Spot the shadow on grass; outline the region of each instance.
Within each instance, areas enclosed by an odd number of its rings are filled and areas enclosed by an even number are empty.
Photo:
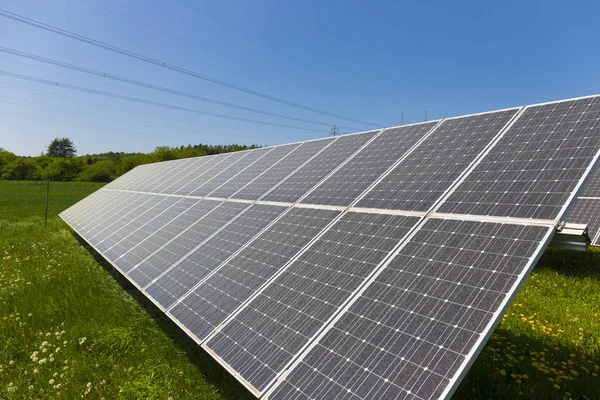
[[[563,399],[567,398],[586,399],[600,399],[600,379],[591,374],[600,372],[593,368],[599,362],[586,356],[573,345],[569,346],[563,345],[554,347],[527,335],[515,335],[504,329],[497,329],[467,374],[452,399],[513,399],[517,398],[530,399]]]
[[[552,248],[547,248],[543,254],[535,268],[544,268],[552,270],[562,275],[581,278],[589,277],[599,279],[600,281],[600,249],[591,246],[590,249],[586,252]]]
[[[204,376],[209,384],[213,385],[225,397],[229,399],[257,399],[248,391],[223,368],[181,329],[172,321],[153,303],[81,237],[77,233],[71,232],[75,238],[93,257],[121,286],[126,292],[134,298],[157,323],[164,332],[175,342],[179,349],[186,354],[191,363],[193,363]]]

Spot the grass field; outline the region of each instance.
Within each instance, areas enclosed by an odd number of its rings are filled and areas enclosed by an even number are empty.
[[[44,229],[45,184],[40,182],[0,182],[0,342],[0,398],[181,399],[251,399],[250,395],[117,273],[73,234],[56,214],[98,188],[99,184],[75,183],[52,183],[48,227]],[[600,399],[600,252],[578,253],[548,249],[527,281],[498,328],[456,393],[457,399],[572,398]]]

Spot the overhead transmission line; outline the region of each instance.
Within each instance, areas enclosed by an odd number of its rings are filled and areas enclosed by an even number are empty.
[[[185,42],[198,48],[225,58],[254,68],[259,68],[255,65],[245,61],[225,54],[220,52],[200,45],[195,41],[190,40],[170,33],[159,28],[153,26],[147,23],[140,21],[118,12],[104,6],[100,5],[88,0],[80,0],[89,5],[105,11],[114,15],[116,15],[122,18],[160,33],[173,39]]]
[[[192,94],[131,79],[79,66],[16,50],[0,46],[0,52],[9,54],[57,66],[68,69],[122,82],[176,95],[237,109],[270,116],[301,122],[330,127],[331,124],[323,122],[309,120],[280,114],[252,108],[244,106]],[[355,131],[359,131],[362,129],[338,125],[340,128]]]
[[[15,106],[33,108],[53,112],[57,112],[54,110],[37,106],[32,106],[31,103],[38,104],[46,107],[50,107],[67,111],[61,111],[61,113],[65,113],[77,116],[89,118],[91,116],[98,116],[105,121],[114,123],[138,126],[166,131],[177,131],[195,134],[206,134],[215,135],[215,133],[206,132],[201,130],[182,129],[166,125],[142,122],[128,118],[121,118],[106,114],[67,107],[47,103],[28,99],[26,104],[8,101],[2,99],[24,100],[17,97],[0,95],[0,102],[9,104]]]
[[[209,116],[252,123],[270,126],[301,130],[318,132],[322,133],[322,130],[275,123],[231,116],[231,115],[209,112],[201,110],[161,103],[134,97],[127,96],[109,92],[78,86],[68,84],[10,72],[2,70],[0,70],[0,75],[33,82],[73,90],[104,96],[135,102],[182,111],[190,112]]]
[[[57,34],[117,53],[190,76],[253,95],[284,104],[309,111],[366,125],[381,127],[381,125],[344,116],[291,101],[248,88],[187,69],[166,63],[150,57],[146,56],[93,39],[46,24],[2,9],[0,9],[0,16]]]
[[[130,115],[134,114],[155,117],[159,117],[162,119],[167,119],[188,125],[197,125],[197,122],[173,117],[165,114],[159,114],[119,107],[73,97],[49,93],[29,88],[22,87],[22,86],[3,83],[0,86],[4,88],[28,92],[37,96],[41,96],[56,99],[63,100],[84,105],[92,105],[98,108],[101,108],[109,110],[124,112]],[[184,131],[192,132],[209,133],[211,132],[199,131],[194,127],[194,131],[188,129]],[[172,129],[183,130],[172,125],[168,126]]]

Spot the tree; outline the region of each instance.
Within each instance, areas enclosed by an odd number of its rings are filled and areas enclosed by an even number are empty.
[[[20,180],[39,180],[41,176],[41,171],[34,159],[30,158],[23,157],[21,158],[17,158],[10,163],[4,167],[2,177],[3,179]]]
[[[114,162],[110,160],[103,160],[90,165],[86,165],[83,170],[83,171],[78,174],[77,180],[82,181],[109,182],[116,177],[116,171]]]
[[[53,181],[70,181],[75,180],[77,176],[83,169],[84,161],[79,158],[56,158],[43,170],[42,178],[46,179],[47,178]]]
[[[68,157],[72,157],[76,155],[76,149],[72,141],[68,138],[54,138],[51,142],[47,149],[47,155],[51,157],[61,157],[65,158]]]

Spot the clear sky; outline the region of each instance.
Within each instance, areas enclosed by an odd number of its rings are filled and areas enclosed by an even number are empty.
[[[422,121],[427,109],[429,120],[590,94],[600,92],[600,2],[516,1],[495,2],[327,0],[282,1],[278,0],[185,0],[191,7],[177,0],[0,0],[1,9],[215,78],[287,100],[348,117],[387,126],[399,125],[403,111],[405,123]],[[0,146],[21,155],[39,155],[54,137],[70,136],[81,154],[110,151],[147,152],[159,145],[215,144],[235,143],[269,145],[327,136],[330,124],[342,125],[344,133],[372,128],[367,125],[306,111],[159,67],[4,18],[0,16],[0,46],[112,74],[247,107],[327,124],[320,125],[257,114],[89,75],[0,52],[0,70],[182,107],[289,126],[276,127],[164,108],[0,76]]]

